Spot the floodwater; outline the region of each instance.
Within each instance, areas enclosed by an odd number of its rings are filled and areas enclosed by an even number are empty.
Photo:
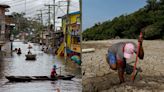
[[[21,55],[17,55],[16,52],[14,52],[12,53],[12,57],[8,58],[4,58],[3,60],[0,60],[0,92],[57,92],[57,89],[61,90],[59,91],[62,92],[82,92],[81,77],[81,69],[77,65],[72,62],[67,62],[67,65],[65,62],[62,58],[55,56],[54,56],[51,54],[47,54],[41,51],[41,47],[40,45],[31,43],[25,44],[22,42],[13,42],[13,49],[16,48],[21,48],[22,52],[22,54]],[[50,81],[42,81],[22,82],[8,82],[8,80],[4,77],[8,75],[21,76],[49,76],[50,74],[50,72],[54,64],[58,65],[56,66],[62,68],[57,69],[57,73],[60,74],[64,75],[67,74],[72,74],[76,76],[76,77],[69,81],[64,80]],[[25,60],[25,55],[28,51],[28,44],[32,45],[33,48],[31,50],[32,53],[37,54],[37,60],[33,61],[29,61]]]

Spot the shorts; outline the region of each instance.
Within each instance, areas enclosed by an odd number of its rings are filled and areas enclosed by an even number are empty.
[[[108,52],[107,59],[108,59],[108,63],[111,64],[116,64],[116,59],[115,55],[111,52]]]

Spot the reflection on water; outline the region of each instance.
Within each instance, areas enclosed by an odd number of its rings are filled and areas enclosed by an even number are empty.
[[[60,92],[81,92],[82,89],[81,84],[81,69],[75,64],[71,62],[68,62],[66,65],[62,58],[56,57],[52,55],[43,53],[41,50],[41,46],[40,46],[36,44],[31,44],[33,48],[31,50],[32,53],[37,54],[37,60],[35,61],[26,61],[25,59],[25,55],[28,51],[28,44],[24,44],[21,42],[14,42],[13,45],[13,49],[16,48],[21,48],[22,52],[22,54],[21,55],[17,55],[14,51],[12,58],[6,58],[2,60],[0,60],[0,92],[37,92],[35,91],[44,92],[56,92],[52,90],[56,90],[58,88],[63,91]],[[60,73],[64,75],[65,74],[73,74],[77,76],[72,80],[74,81],[69,81],[59,80],[54,82],[50,81],[41,81],[35,82],[17,83],[7,83],[7,80],[5,79],[5,75],[15,75],[22,76],[26,75],[29,76],[48,76],[50,75],[50,71],[52,67],[55,63],[57,66],[62,68],[57,69],[57,73],[60,74]]]

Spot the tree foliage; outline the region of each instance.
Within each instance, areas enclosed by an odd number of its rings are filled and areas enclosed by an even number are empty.
[[[144,39],[164,39],[164,15],[164,0],[147,0],[147,5],[144,6],[144,7],[133,13],[128,15],[122,15],[118,17],[116,17],[111,21],[109,20],[102,23],[96,23],[93,27],[86,29],[83,33],[83,39],[88,40],[98,40],[109,39],[117,37],[126,38],[138,38],[140,31],[144,29]]]
[[[25,17],[25,13],[21,13],[13,12],[12,14],[15,24],[16,24],[14,29],[12,30],[12,34],[15,36],[19,34],[21,32],[25,32],[30,34],[32,32],[36,34],[36,33],[40,33],[38,32],[42,30],[41,28],[43,28],[43,25],[34,19],[30,18],[29,19]]]

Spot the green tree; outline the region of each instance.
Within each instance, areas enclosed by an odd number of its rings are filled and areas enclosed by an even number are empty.
[[[157,0],[147,0],[147,7],[146,5],[147,10],[155,10],[157,7]]]
[[[144,29],[145,29],[145,39],[164,39],[164,15],[163,17],[164,11],[164,1],[160,0],[147,0],[147,4],[146,6],[131,14],[127,15],[122,15],[118,17],[116,17],[112,20],[108,20],[104,22],[100,23],[95,23],[95,25],[93,27],[89,28],[83,32],[83,35],[84,39],[91,40],[109,39],[114,38],[117,36],[121,37],[122,38],[138,38],[138,34],[139,35],[141,30]]]

